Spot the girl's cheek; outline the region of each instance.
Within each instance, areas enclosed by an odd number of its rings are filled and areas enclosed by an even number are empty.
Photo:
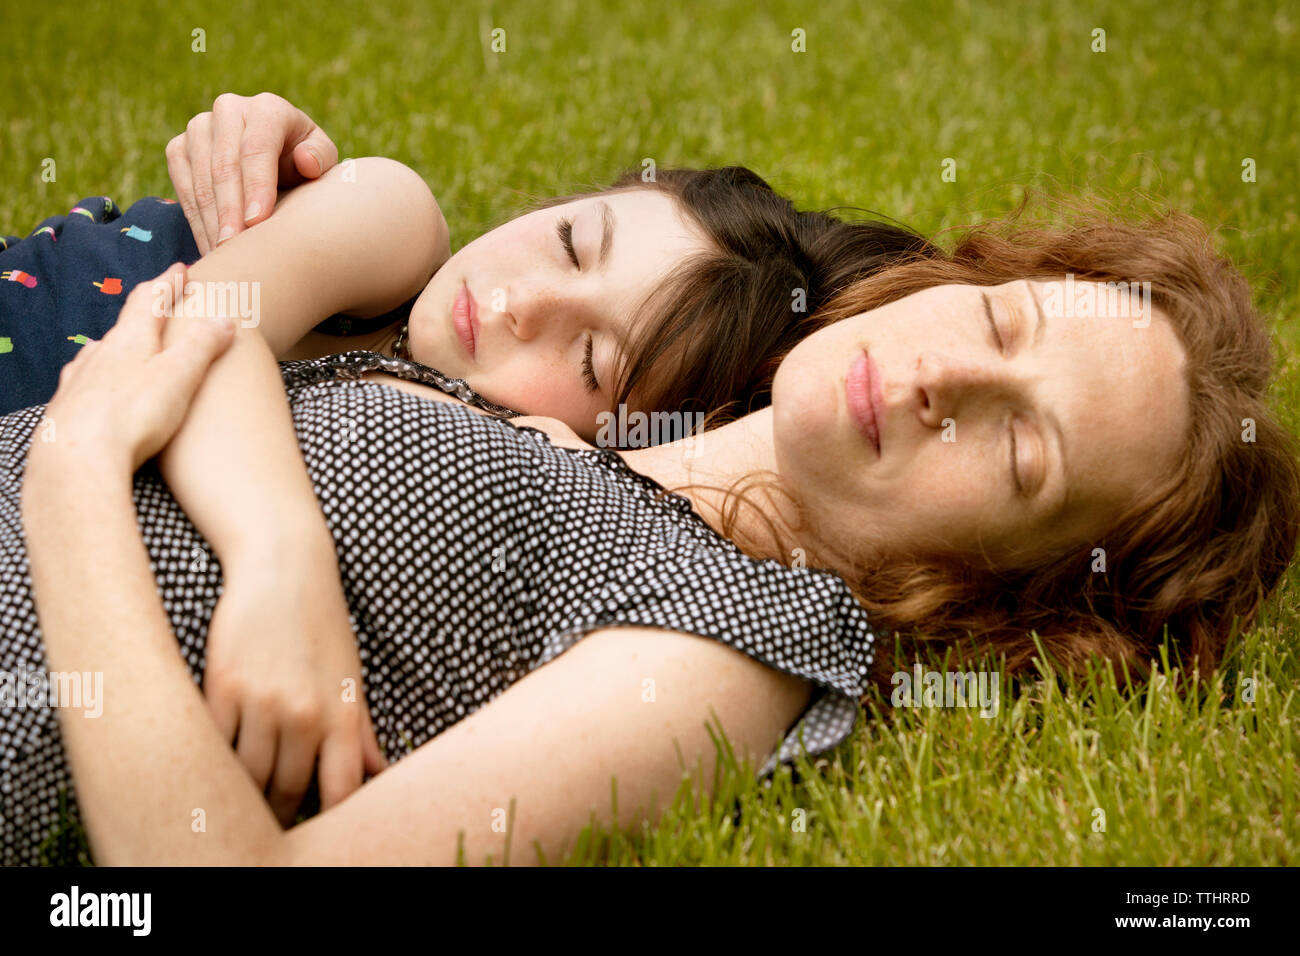
[[[545,413],[562,421],[581,436],[588,437],[596,434],[603,421],[614,418],[612,413],[601,417],[599,410],[593,404],[584,390],[580,392],[567,390],[562,396],[558,396],[551,411]]]
[[[588,410],[587,403],[579,400],[567,390],[561,390],[555,395],[553,409],[550,414],[566,423],[577,431],[582,431],[595,416]]]

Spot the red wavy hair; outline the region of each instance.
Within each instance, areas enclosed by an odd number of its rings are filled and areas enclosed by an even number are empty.
[[[1074,214],[1066,225],[1029,221],[1018,213],[965,230],[950,253],[922,255],[862,279],[831,299],[820,312],[821,327],[931,287],[948,284],[994,285],[1025,278],[1150,282],[1152,302],[1167,315],[1184,349],[1193,425],[1177,469],[1135,496],[1130,508],[1115,514],[1102,538],[1042,555],[1015,571],[906,555],[862,559],[853,568],[836,567],[881,629],[874,678],[884,687],[894,671],[908,668],[919,645],[1003,656],[1010,674],[1026,670],[1037,653],[1030,632],[1037,632],[1048,655],[1068,671],[1097,654],[1144,674],[1167,630],[1187,666],[1196,663],[1204,674],[1218,666],[1235,623],[1245,630],[1291,563],[1300,533],[1300,470],[1295,439],[1273,416],[1266,397],[1275,365],[1266,323],[1252,305],[1249,284],[1231,263],[1215,251],[1211,237],[1196,219],[1173,211],[1135,222],[1094,211]],[[1105,548],[1106,571],[1092,571],[1095,547]]]

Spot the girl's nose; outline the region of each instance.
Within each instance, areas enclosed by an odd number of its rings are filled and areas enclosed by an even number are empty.
[[[546,332],[561,332],[572,319],[575,312],[575,305],[568,294],[548,283],[533,281],[524,281],[513,284],[507,291],[504,308],[514,333],[520,340],[530,340]]]

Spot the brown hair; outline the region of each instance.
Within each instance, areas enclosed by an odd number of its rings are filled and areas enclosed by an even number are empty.
[[[655,189],[674,197],[680,210],[705,233],[713,249],[678,266],[639,307],[617,387],[615,404],[630,403],[634,389],[640,410],[710,413],[712,421],[758,409],[769,403],[771,382],[782,356],[820,325],[817,308],[851,284],[900,260],[939,255],[939,249],[901,225],[868,219],[847,222],[827,212],[799,211],[751,169],[734,166],[711,169],[658,168],[653,181],[644,181],[640,170],[627,171],[604,190],[552,198],[533,205],[544,209],[595,194],[634,189]]]
[[[828,303],[818,317],[823,326],[942,284],[994,285],[1024,278],[1151,282],[1151,301],[1167,315],[1186,353],[1192,426],[1178,468],[1155,487],[1144,490],[1095,543],[1041,556],[1031,567],[1008,571],[899,555],[864,562],[849,579],[851,589],[879,626],[874,678],[885,686],[892,672],[910,666],[892,653],[896,637],[904,655],[926,646],[1004,655],[1010,675],[1026,670],[1037,652],[1029,632],[1036,631],[1051,659],[1071,671],[1096,653],[1144,674],[1166,630],[1185,663],[1209,672],[1219,663],[1234,625],[1246,629],[1294,557],[1300,526],[1300,476],[1295,439],[1275,420],[1265,398],[1274,367],[1269,335],[1241,274],[1214,250],[1211,238],[1197,220],[1174,211],[1132,222],[1093,209],[1061,226],[1022,221],[1022,212],[966,230],[951,253],[899,264],[858,282]],[[1093,546],[1105,548],[1105,571],[1093,572]]]

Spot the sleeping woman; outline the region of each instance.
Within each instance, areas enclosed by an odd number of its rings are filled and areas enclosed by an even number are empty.
[[[332,538],[364,661],[369,715],[392,765],[336,804],[285,830],[197,690],[221,569],[189,562],[203,538],[150,462],[196,408],[233,334],[156,316],[144,288],[131,295],[116,326],[66,368],[52,403],[0,418],[0,568],[5,670],[103,677],[103,713],[91,720],[72,702],[24,711],[0,748],[4,862],[33,862],[67,789],[98,863],[448,863],[500,855],[508,838],[526,861],[561,858],[593,816],[608,823],[614,777],[621,825],[654,820],[688,771],[717,759],[711,719],[763,773],[802,749],[814,754],[845,740],[863,694],[909,664],[917,643],[1003,652],[1013,674],[1035,655],[1031,629],[1067,668],[1096,655],[1141,666],[1167,634],[1204,671],[1217,665],[1233,627],[1248,625],[1292,559],[1300,526],[1300,481],[1293,438],[1277,424],[1264,397],[1273,370],[1268,335],[1244,281],[1192,219],[1171,215],[1137,224],[1081,215],[1068,225],[993,223],[971,230],[952,251],[885,268],[836,294],[775,370],[768,405],[689,440],[636,449],[595,448],[557,420],[493,417],[421,382],[421,366],[370,352],[285,364],[290,422]]]

